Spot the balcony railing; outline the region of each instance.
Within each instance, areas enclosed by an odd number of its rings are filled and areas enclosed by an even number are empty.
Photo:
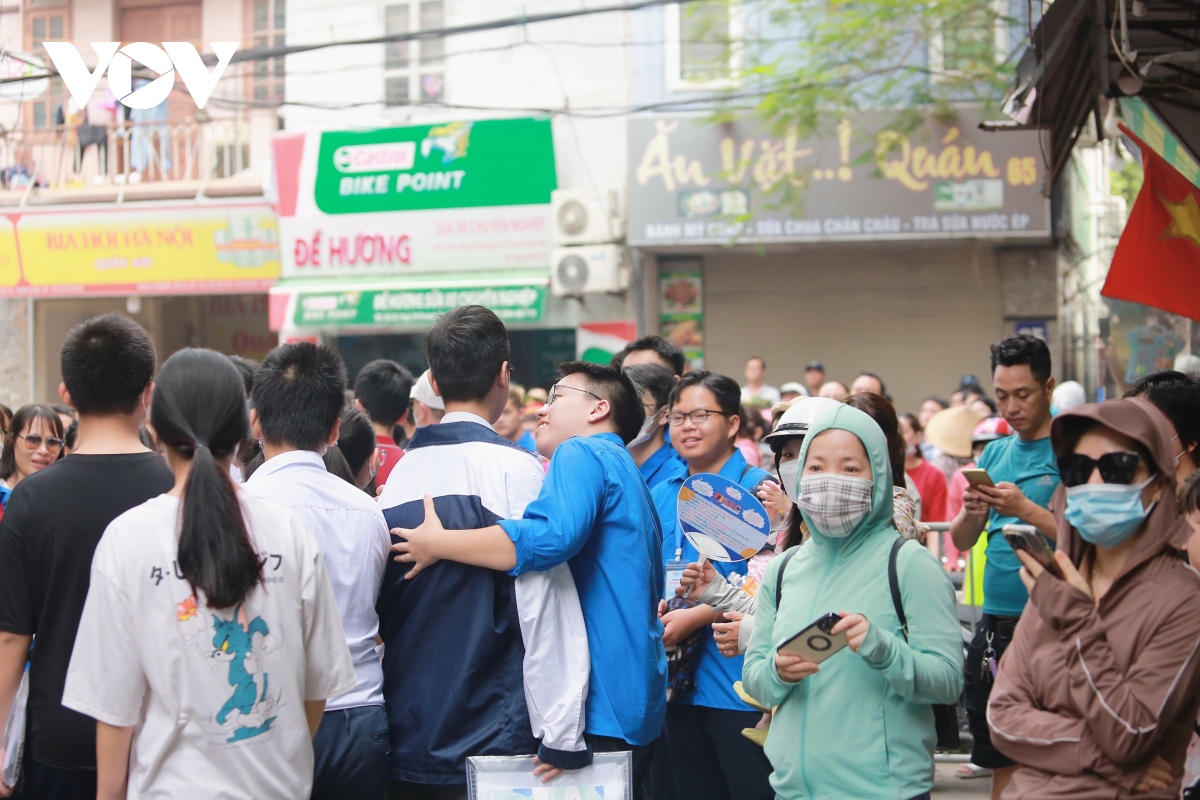
[[[188,191],[187,183],[202,190],[212,182],[260,183],[260,176],[251,165],[251,125],[247,119],[218,119],[201,122],[129,121],[106,125],[60,125],[37,129],[16,129],[0,134],[0,190],[20,192],[24,203],[32,192],[39,195],[52,194],[56,200],[69,200],[69,194],[122,196],[140,186],[138,194],[171,192],[172,188]],[[175,188],[162,184],[182,184]]]

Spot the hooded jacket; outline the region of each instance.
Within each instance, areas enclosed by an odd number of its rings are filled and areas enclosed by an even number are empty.
[[[828,429],[851,431],[865,445],[872,471],[871,510],[847,538],[829,538],[804,514],[811,536],[786,566],[780,607],[776,590],[782,557],[769,563],[758,597],[756,629],[745,661],[743,679],[746,690],[766,706],[778,706],[764,749],[774,768],[770,783],[781,798],[912,798],[932,788],[936,736],[932,704],[955,702],[962,687],[962,642],[951,580],[936,559],[919,544],[904,544],[897,557],[898,582],[910,628],[906,642],[891,597],[887,575],[889,554],[898,534],[893,522],[892,480],[886,439],[877,424],[867,415],[846,405],[822,413],[811,426],[799,459],[803,465],[812,442]],[[777,646],[828,612],[861,613],[871,624],[858,654],[846,648],[822,663],[819,672],[795,684],[781,680],[773,663]]]
[[[1132,399],[1080,406],[1055,418],[1051,433],[1055,451],[1061,454],[1069,427],[1091,419],[1142,444],[1154,458],[1152,468],[1167,480],[1115,581],[1099,603],[1047,572],[1039,576],[1000,668],[987,713],[994,745],[1020,765],[1004,797],[1039,798],[1178,798],[1185,753],[1196,712],[1200,673],[1200,576],[1183,561],[1180,550],[1191,532],[1176,503],[1171,425],[1158,409],[1144,400]],[[1058,521],[1058,545],[1079,569],[1096,551],[1064,518],[1066,489],[1060,487],[1051,505]],[[1132,792],[1156,755],[1168,760],[1177,779],[1167,790]]]

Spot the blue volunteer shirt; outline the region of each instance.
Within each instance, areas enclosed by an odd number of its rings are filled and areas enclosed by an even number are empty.
[[[1047,509],[1052,496],[1061,482],[1050,437],[1025,442],[1015,435],[996,440],[988,444],[978,463],[978,468],[986,469],[993,482],[1013,482],[1029,500]],[[1019,577],[1020,563],[1000,530],[1006,524],[1026,524],[1023,520],[1010,516],[1002,516],[994,509],[989,512],[987,558],[984,574],[984,613],[1013,618],[1021,614],[1028,599],[1028,594]]]
[[[709,625],[704,630],[704,644],[696,668],[695,690],[690,698],[672,702],[720,709],[748,711],[754,710],[739,699],[733,689],[733,684],[741,679],[744,656],[729,658],[720,654]],[[682,560],[687,563],[700,561],[700,555],[683,534],[677,518],[678,493],[686,474],[660,484],[651,491],[664,533],[663,551],[664,563],[674,561],[677,551],[682,550]],[[764,470],[749,466],[741,452],[737,449],[717,474],[750,489],[771,476]],[[727,578],[733,574],[746,575],[748,562],[713,562],[714,568]]]
[[[681,481],[686,477],[687,471],[686,465],[670,444],[666,444],[654,453],[638,468],[648,487],[652,489],[660,483],[669,480],[677,480]]]
[[[537,452],[535,439],[532,432],[528,431],[524,431],[522,435],[516,443],[520,447],[531,452],[535,453]]]
[[[498,522],[516,546],[517,562],[511,574],[548,569],[566,561],[575,580],[588,637],[591,671],[586,708],[586,730],[588,734],[618,738],[636,746],[649,744],[659,736],[665,715],[666,661],[656,604],[664,591],[665,571],[661,552],[662,534],[648,488],[620,438],[612,433],[567,439],[554,453],[540,496],[526,507],[523,519]]]

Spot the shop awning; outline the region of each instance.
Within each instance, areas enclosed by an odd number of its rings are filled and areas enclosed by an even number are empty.
[[[539,270],[426,275],[336,281],[292,279],[281,281],[270,289],[270,330],[380,330],[428,326],[440,314],[460,306],[476,304],[488,307],[507,323],[540,323],[544,318],[550,275],[548,270]]]
[[[1045,158],[1049,180],[1043,186],[1047,194],[1068,160],[1077,139],[1086,128],[1090,116],[1100,138],[1112,132],[1105,129],[1106,99],[1137,96],[1176,140],[1194,166],[1200,157],[1200,7],[1196,0],[1120,0],[1100,3],[1093,0],[1057,0],[1047,9],[1015,71],[1015,83],[1004,103],[1013,121],[994,125],[998,129],[1049,128],[1051,145]]]

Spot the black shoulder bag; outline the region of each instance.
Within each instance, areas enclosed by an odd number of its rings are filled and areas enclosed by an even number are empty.
[[[934,703],[933,708],[937,738],[937,748],[944,751],[960,749],[961,745],[956,704],[944,705]],[[888,578],[892,599],[906,642],[908,638],[908,626],[898,582],[897,563],[898,554],[901,547],[907,540],[898,536],[889,555]]]

